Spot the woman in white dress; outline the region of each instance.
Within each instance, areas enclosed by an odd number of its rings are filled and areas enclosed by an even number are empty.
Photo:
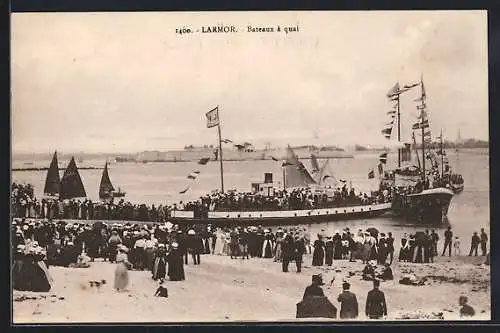
[[[115,276],[114,287],[117,291],[121,291],[125,290],[129,283],[129,277],[128,270],[131,265],[128,260],[128,256],[127,254],[128,250],[125,246],[121,245],[118,249],[118,253],[116,259],[117,265],[115,271]]]
[[[220,229],[219,228],[216,232],[216,240],[214,250],[214,254],[217,255],[223,255],[223,246],[225,241],[224,238],[224,234],[222,230]]]

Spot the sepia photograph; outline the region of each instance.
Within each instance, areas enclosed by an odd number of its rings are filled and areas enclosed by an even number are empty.
[[[487,11],[423,11],[308,11],[12,13],[11,18],[11,171],[10,207],[11,253],[11,300],[13,324],[258,322],[491,320],[489,139],[488,96],[488,40]]]

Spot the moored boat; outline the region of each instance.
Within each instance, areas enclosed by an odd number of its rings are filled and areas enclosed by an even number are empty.
[[[439,172],[436,156],[428,147],[432,142],[426,103],[426,94],[422,77],[419,83],[405,86],[401,89],[397,83],[387,96],[394,104],[392,110],[388,112],[392,119],[382,131],[386,138],[390,139],[394,123],[397,122],[397,140],[402,143],[401,136],[400,95],[419,85],[421,92],[420,96],[416,101],[420,102],[417,106],[418,114],[416,123],[411,127],[413,140],[413,147],[416,154],[418,166],[412,165],[411,150],[412,143],[404,143],[404,148],[398,149],[398,167],[391,171],[383,173],[382,187],[390,189],[393,194],[392,213],[396,216],[401,216],[407,219],[427,223],[442,222],[447,216],[450,203],[453,197],[454,193],[446,183],[443,172]],[[415,137],[416,133],[421,135],[420,149],[418,149]],[[426,169],[426,159],[431,161],[431,167]],[[421,150],[421,160],[417,151]],[[440,138],[442,143],[442,134]]]
[[[122,191],[121,190],[120,188],[116,191],[110,180],[108,169],[108,164],[106,161],[105,166],[102,175],[99,188],[99,198],[104,201],[111,201],[116,197],[124,197],[126,193]]]

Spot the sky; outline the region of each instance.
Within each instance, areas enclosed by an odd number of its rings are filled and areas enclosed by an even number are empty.
[[[487,21],[486,11],[420,11],[396,12],[361,11],[357,12],[318,12],[92,13],[14,13],[11,20],[12,146],[14,153],[45,153],[55,150],[69,152],[132,152],[181,148],[189,144],[217,144],[217,128],[206,128],[205,113],[217,105],[220,109],[222,136],[237,143],[248,141],[261,148],[268,142],[274,146],[312,144],[345,146],[355,144],[383,144],[385,140],[380,131],[388,120],[387,112],[392,106],[385,95],[398,80],[402,84],[418,82],[423,74],[432,133],[438,134],[442,127],[446,139],[455,140],[459,129],[463,138],[488,139],[488,100]],[[231,34],[176,34],[175,29],[184,27],[196,30],[204,26],[217,24],[234,25],[239,32]],[[401,103],[404,126],[412,126],[418,87],[403,96]],[[248,24],[254,27],[299,26],[299,32],[247,33]]]

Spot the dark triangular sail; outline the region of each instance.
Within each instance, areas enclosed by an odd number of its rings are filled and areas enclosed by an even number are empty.
[[[68,199],[86,197],[86,192],[77,167],[73,156],[65,171],[61,181],[60,194],[60,199]]]
[[[105,167],[102,174],[99,190],[99,198],[102,199],[106,199],[112,196],[112,192],[115,190],[110,180],[108,172],[107,162],[106,161]]]
[[[59,195],[60,187],[61,182],[59,172],[57,154],[57,150],[54,154],[47,173],[44,190],[44,194],[48,196],[54,196]]]
[[[316,183],[310,174],[305,167],[302,162],[299,161],[297,157],[294,153],[290,146],[288,146],[287,151],[286,162],[284,163],[285,173],[285,188],[298,187],[302,187],[314,184]]]
[[[317,158],[314,154],[311,154],[311,160],[312,168],[312,172],[315,173],[319,172],[320,170],[319,164]]]

